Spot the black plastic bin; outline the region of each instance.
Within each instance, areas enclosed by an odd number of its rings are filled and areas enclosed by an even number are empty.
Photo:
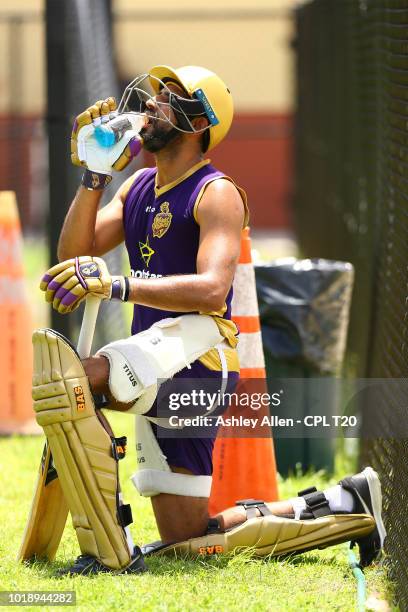
[[[354,272],[352,264],[321,259],[301,260],[291,258],[279,260],[266,264],[256,264],[255,271],[263,343],[269,391],[274,392],[276,380],[290,378],[304,379],[304,389],[301,381],[297,383],[298,392],[292,398],[289,413],[284,401],[281,406],[273,408],[273,414],[281,417],[296,416],[300,418],[311,414],[310,389],[310,378],[334,377],[340,373],[345,349]],[[328,436],[324,438],[311,437],[304,427],[305,437],[274,437],[275,449],[279,474],[286,475],[300,464],[303,472],[310,468],[332,471],[334,466],[334,451],[335,439]],[[328,419],[335,413],[336,397],[334,393],[324,405]]]

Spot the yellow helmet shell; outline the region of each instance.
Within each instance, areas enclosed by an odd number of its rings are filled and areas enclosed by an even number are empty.
[[[191,97],[196,91],[201,89],[208,101],[218,121],[218,124],[211,124],[209,130],[210,137],[209,142],[208,151],[220,143],[227,134],[230,128],[232,122],[234,110],[232,96],[229,90],[223,81],[213,72],[205,68],[197,66],[185,66],[180,68],[174,69],[168,66],[162,65],[155,66],[149,71],[149,75],[156,78],[151,78],[151,85],[157,95],[160,85],[156,79],[163,80],[170,79],[180,84]]]

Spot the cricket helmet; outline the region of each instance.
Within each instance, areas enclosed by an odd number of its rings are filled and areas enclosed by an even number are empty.
[[[192,133],[203,133],[204,151],[210,150],[223,140],[230,128],[233,117],[233,102],[231,93],[223,81],[213,72],[204,68],[196,66],[186,66],[176,69],[163,65],[153,67],[148,73],[135,78],[126,88],[118,108],[118,112],[144,112],[146,108],[146,100],[151,99],[165,89],[169,94],[168,106],[172,108],[178,122],[174,124],[159,108],[157,118],[168,122],[181,132]],[[207,117],[208,125],[198,130],[192,122],[195,117]],[[180,86],[185,92],[185,97],[169,90],[168,84],[174,83]],[[160,102],[159,106],[163,107],[166,103]],[[149,86],[153,94],[148,93]]]
[[[209,142],[206,150],[210,150],[220,143],[229,131],[233,117],[233,101],[230,91],[223,81],[213,72],[205,68],[197,66],[186,66],[176,69],[162,65],[153,67],[149,72],[152,87],[157,94],[159,90],[158,85],[160,81],[164,83],[172,82],[181,85],[191,99],[200,101],[202,109],[201,114],[205,115],[209,122]]]

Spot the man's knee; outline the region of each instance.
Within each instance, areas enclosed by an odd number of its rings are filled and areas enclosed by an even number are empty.
[[[109,360],[102,355],[98,354],[88,358],[81,360],[90,385],[92,392],[94,396],[103,396],[107,400],[108,404],[104,403],[103,407],[110,410],[124,412],[128,412],[132,407],[133,403],[121,403],[115,400],[115,399],[110,392],[109,386],[110,366]]]
[[[109,387],[108,385],[110,368],[109,361],[107,358],[101,355],[96,355],[82,360],[83,366],[93,393],[96,394],[107,394]]]

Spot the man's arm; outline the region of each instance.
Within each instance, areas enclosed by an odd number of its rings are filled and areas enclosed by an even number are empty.
[[[231,286],[240,251],[240,240],[244,217],[244,207],[242,199],[235,186],[228,180],[217,180],[209,184],[205,191],[198,207],[197,218],[200,228],[200,242],[197,260],[197,274],[164,277],[153,279],[129,279],[130,283],[129,301],[139,304],[179,312],[211,312],[220,310],[224,304],[228,292]]]
[[[81,185],[67,213],[59,239],[57,255],[60,262],[77,256],[84,255],[100,256],[114,248],[124,240],[123,227],[123,204],[130,187],[141,171],[139,170],[122,184],[111,201],[98,212],[102,191],[97,190],[91,191]]]

